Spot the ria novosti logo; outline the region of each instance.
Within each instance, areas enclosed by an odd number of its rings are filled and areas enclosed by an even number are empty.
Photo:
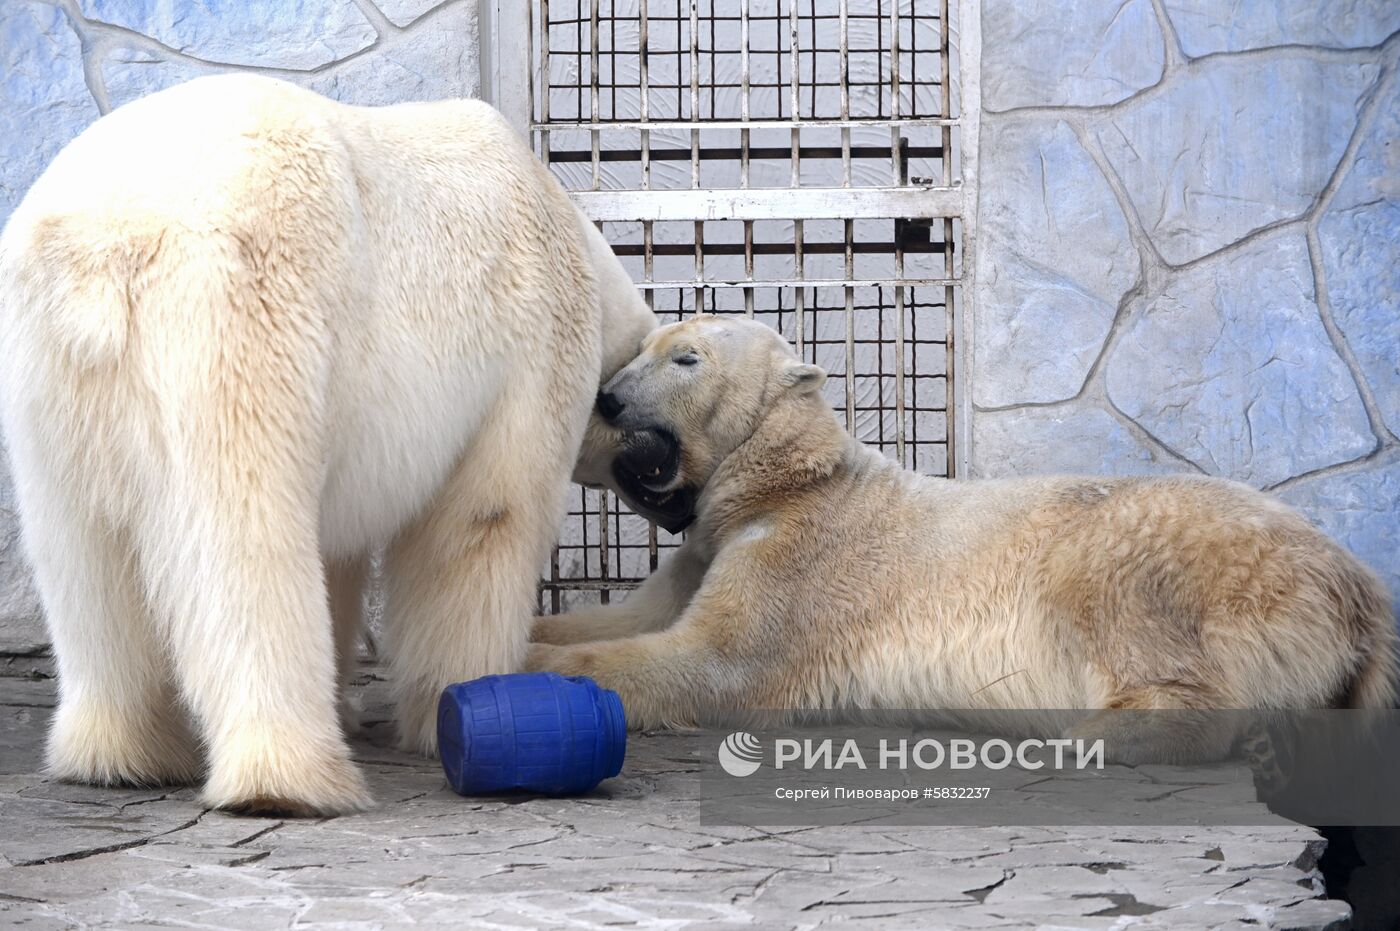
[[[774,738],[772,766],[776,772],[788,769],[838,771],[848,768],[859,770],[935,770],[1004,769],[1011,766],[1034,771],[1048,766],[1056,770],[1104,768],[1105,739],[1063,738],[1033,739],[1012,742],[999,738],[984,739],[954,738],[947,741],[931,738],[917,740],[880,738],[877,745],[862,746],[856,739]],[[732,777],[749,777],[763,765],[764,743],[750,732],[736,731],[724,738],[716,752],[723,771]]]
[[[760,741],[750,733],[740,731],[732,733],[725,738],[718,750],[718,758],[722,769],[732,777],[745,777],[751,775],[760,768],[762,759],[762,749]]]

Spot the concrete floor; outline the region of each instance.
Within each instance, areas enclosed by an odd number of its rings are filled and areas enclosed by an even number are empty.
[[[1315,831],[1290,824],[1244,828],[746,828],[701,826],[697,816],[698,773],[714,752],[692,736],[664,732],[633,737],[623,775],[580,799],[464,799],[448,791],[437,763],[392,751],[382,679],[368,666],[360,679],[368,726],[355,745],[380,805],[369,813],[332,819],[291,821],[236,817],[204,809],[192,789],[118,790],[55,784],[38,775],[43,734],[55,697],[50,661],[42,656],[0,656],[0,927],[375,928],[806,928],[838,924],[853,928],[1343,928],[1350,919],[1346,903],[1324,899],[1316,864],[1323,845]]]

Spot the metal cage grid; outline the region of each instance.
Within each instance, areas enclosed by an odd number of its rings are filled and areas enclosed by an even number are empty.
[[[948,0],[535,0],[528,15],[532,144],[586,214],[598,224],[660,318],[672,321],[697,312],[745,314],[767,322],[790,340],[801,355],[829,371],[828,398],[854,435],[914,469],[949,476],[954,470],[951,387],[961,274],[961,194],[956,167],[958,138]],[[541,588],[541,609],[556,612],[630,588],[656,568],[660,552],[680,542],[626,510],[610,493],[579,489]]]

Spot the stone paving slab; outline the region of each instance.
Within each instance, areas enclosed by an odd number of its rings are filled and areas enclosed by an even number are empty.
[[[252,819],[205,810],[193,789],[102,789],[53,783],[38,775],[41,744],[55,689],[43,662],[0,664],[19,676],[0,677],[0,926],[20,928],[395,928],[811,928],[838,923],[849,928],[1341,928],[1350,920],[1347,904],[1325,899],[1316,865],[1324,844],[1313,830],[1288,823],[1249,828],[979,828],[915,827],[770,829],[703,825],[698,816],[699,772],[712,749],[691,735],[664,732],[633,736],[624,773],[584,799],[460,798],[449,790],[436,763],[392,750],[380,677],[361,676],[367,726],[355,747],[380,805],[365,814],[321,820]],[[1151,774],[1122,769],[1120,778],[1147,780]]]

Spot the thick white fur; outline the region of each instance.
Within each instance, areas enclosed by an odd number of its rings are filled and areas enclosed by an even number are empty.
[[[354,656],[366,552],[387,544],[389,637],[403,744],[428,754],[435,750],[435,701],[443,684],[516,667],[524,652],[538,569],[548,553],[599,381],[628,360],[654,321],[601,238],[496,112],[480,102],[458,101],[372,109],[344,106],[279,81],[231,75],[198,80],[129,104],[94,124],[58,156],[12,217],[0,242],[0,396],[26,540],[58,655],[61,696],[47,755],[53,775],[96,783],[193,780],[202,768],[198,734],[207,753],[206,799],[219,807],[332,813],[368,803],[337,719],[337,684]],[[604,475],[595,462],[579,464],[584,478]]]
[[[664,428],[681,443],[680,468],[659,492],[684,485],[704,488],[685,544],[623,603],[537,621],[527,666],[589,676],[621,693],[631,726],[696,723],[736,709],[899,708],[986,709],[1151,709],[1389,707],[1395,702],[1397,637],[1384,586],[1364,566],[1278,500],[1235,483],[1201,477],[1147,478],[1054,477],[1000,481],[954,481],[916,475],[847,436],[819,391],[824,372],[799,363],[783,340],[763,325],[740,319],[702,317],[652,332],[639,356],[608,383],[626,429]],[[1188,758],[1220,750],[1204,732],[1171,751]]]

